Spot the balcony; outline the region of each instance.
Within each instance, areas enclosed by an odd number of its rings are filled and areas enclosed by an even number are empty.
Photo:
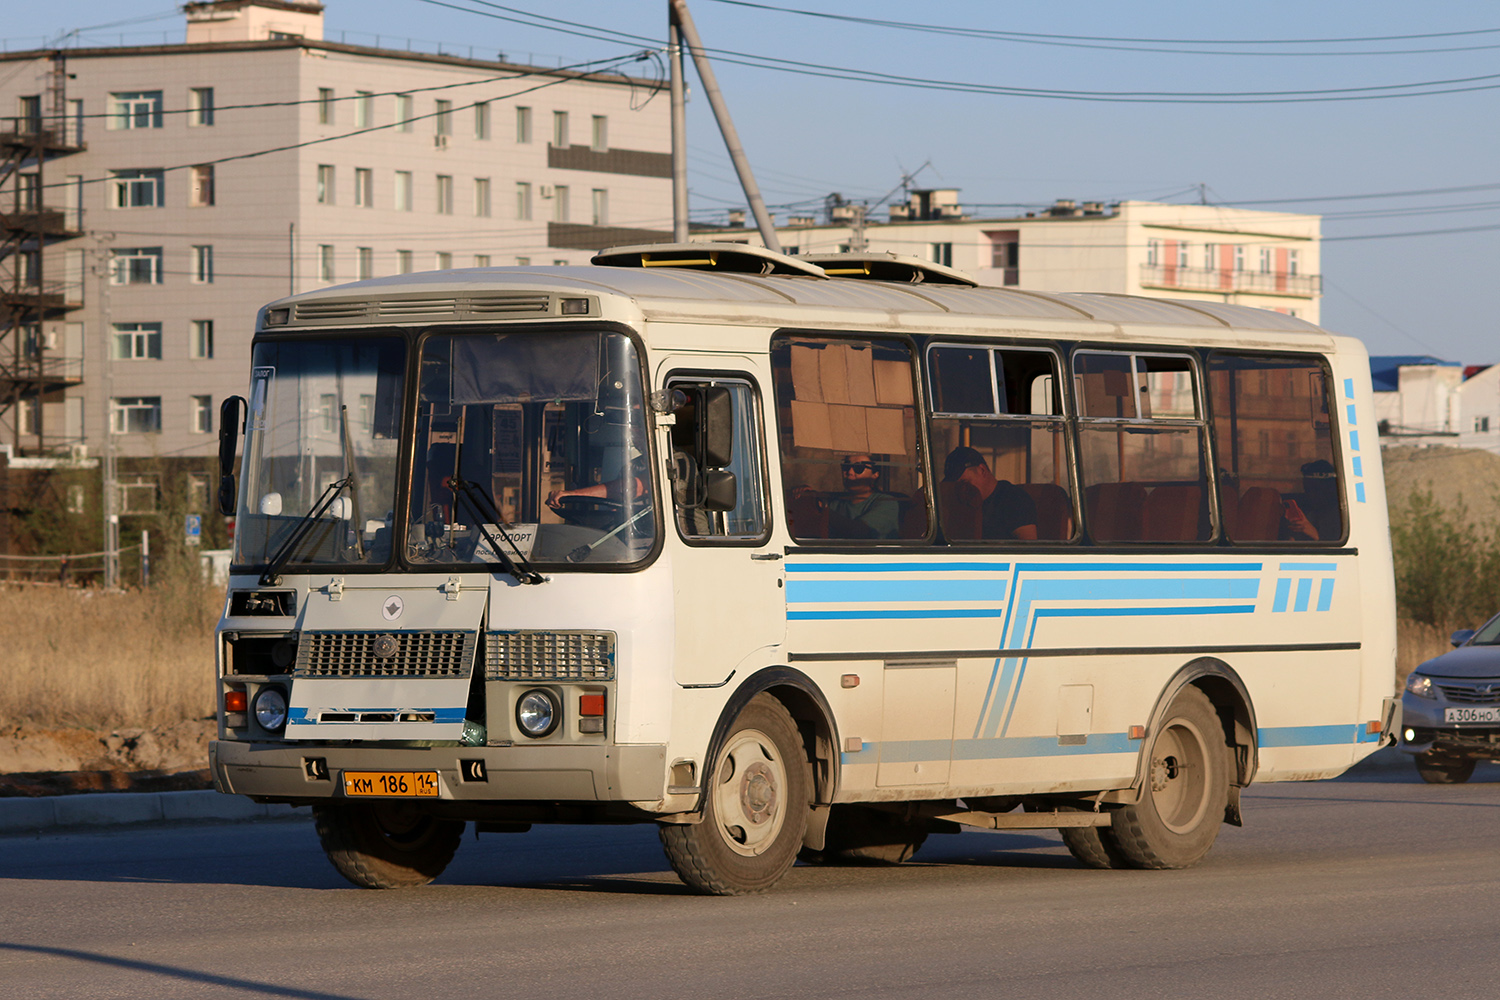
[[[40,284],[23,281],[18,288],[0,289],[0,306],[13,308],[17,307],[50,312],[74,310],[82,307],[84,290],[81,282],[48,281]]]
[[[1140,274],[1141,287],[1224,293],[1246,293],[1315,299],[1321,292],[1321,275],[1310,275],[1180,267],[1156,264],[1142,264]]]
[[[66,357],[48,353],[28,353],[17,362],[12,359],[0,357],[0,388],[9,386],[28,392],[47,392],[68,386],[80,384],[83,380],[83,359],[79,357]]]
[[[60,120],[21,116],[0,118],[0,149],[30,151],[40,150],[46,155],[60,155],[80,152],[87,148],[82,136],[82,119],[75,117],[67,117]]]
[[[24,208],[14,212],[0,212],[0,231],[19,233],[30,235],[35,234],[54,239],[74,238],[82,235],[81,213],[54,208]]]

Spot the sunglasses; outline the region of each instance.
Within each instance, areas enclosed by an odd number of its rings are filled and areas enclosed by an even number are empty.
[[[874,470],[877,468],[875,462],[844,462],[840,464],[843,471],[862,472],[869,470]]]

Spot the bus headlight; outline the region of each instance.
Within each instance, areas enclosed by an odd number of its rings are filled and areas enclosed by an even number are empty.
[[[536,689],[524,693],[517,702],[516,713],[516,720],[522,732],[527,736],[533,738],[545,737],[555,730],[560,720],[560,713],[554,696],[546,690]]]
[[[1437,695],[1430,677],[1414,672],[1409,677],[1405,686],[1406,691],[1419,697],[1431,699],[1436,699]]]
[[[264,687],[256,694],[253,704],[253,711],[257,722],[262,729],[271,732],[279,731],[285,726],[287,719],[287,703],[285,693],[278,687]]]

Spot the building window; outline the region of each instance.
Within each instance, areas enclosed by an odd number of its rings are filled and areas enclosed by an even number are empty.
[[[1154,239],[1149,239],[1147,245],[1147,251],[1146,260],[1147,266],[1155,267],[1159,265],[1161,245],[1160,240]]]
[[[190,356],[194,359],[207,360],[214,358],[214,321],[209,319],[191,321]]]
[[[474,126],[475,138],[481,140],[488,140],[491,134],[490,117],[490,103],[486,101],[474,103]]]
[[[334,249],[333,245],[319,245],[318,254],[319,278],[325,282],[335,282]]]
[[[19,105],[21,121],[19,131],[27,134],[35,134],[43,131],[42,116],[42,97],[38,95],[19,96]]]
[[[122,170],[112,171],[112,182],[114,189],[113,206],[119,208],[158,207],[164,206],[164,171],[160,169]]]
[[[318,94],[317,107],[319,124],[332,124],[334,120],[334,92],[332,88],[318,88]]]
[[[110,281],[111,285],[162,284],[162,247],[151,248],[117,249],[112,252],[112,264]]]
[[[113,327],[112,348],[111,355],[114,360],[160,360],[162,356],[162,323],[115,323]]]
[[[399,274],[407,274],[413,272],[413,252],[409,250],[396,250],[398,268],[397,269]]]
[[[435,132],[437,136],[446,137],[452,135],[452,101],[439,99],[435,102],[436,106],[435,123]]]
[[[453,178],[449,175],[436,175],[436,209],[438,214],[453,215]]]
[[[1259,272],[1262,274],[1269,274],[1273,273],[1273,250],[1268,247],[1262,247],[1259,252]]]
[[[515,257],[515,264],[518,266],[529,266],[531,263],[531,257]]]
[[[564,259],[553,259],[553,266],[567,266],[569,262]]]
[[[452,268],[452,252],[435,252],[435,268],[439,270],[446,270]]]
[[[558,148],[567,148],[569,144],[569,116],[567,111],[555,111],[553,115],[553,136],[552,145]]]
[[[359,280],[365,280],[373,277],[373,248],[365,247],[358,247],[357,252],[357,276]]]
[[[197,207],[207,207],[215,204],[214,164],[192,166],[191,174],[190,206]]]
[[[532,185],[528,182],[518,182],[516,186],[516,220],[530,220],[532,216]]]
[[[16,404],[18,431],[21,435],[32,435],[38,433],[41,415],[41,398],[33,396],[19,399]]]
[[[1487,415],[1475,417],[1474,430],[1477,433],[1487,433],[1490,429],[1490,417]]]
[[[121,475],[117,480],[121,514],[152,514],[157,512],[159,494],[157,478],[154,474]],[[160,433],[160,415],[159,397],[151,397],[146,399],[156,400],[157,423],[155,427],[148,430],[138,431],[144,433]],[[130,402],[130,400],[120,400],[120,402]]]
[[[1219,253],[1219,249],[1217,245],[1209,243],[1204,245],[1204,264],[1205,270],[1212,271],[1218,270],[1220,266]]]
[[[1299,251],[1295,249],[1289,249],[1287,252],[1287,272],[1289,276],[1297,276],[1299,273]]]
[[[490,254],[475,254],[473,260],[474,260],[473,267],[489,267],[491,262]]]
[[[532,142],[532,109],[528,107],[516,107],[516,143],[526,144]]]
[[[355,168],[354,175],[354,203],[356,207],[373,207],[374,198],[373,193],[373,170],[369,168]]]
[[[323,164],[317,166],[316,181],[316,201],[321,204],[335,204],[336,193],[335,166]]]
[[[186,473],[186,493],[187,509],[191,512],[200,512],[214,508],[213,495],[211,491],[212,477],[207,473]]]
[[[564,185],[558,185],[553,188],[553,222],[569,222],[570,212],[569,202],[570,198],[569,187]]]
[[[110,129],[134,129],[163,128],[162,91],[115,93],[110,94],[111,114],[108,120]]]
[[[1233,270],[1236,272],[1243,272],[1245,268],[1245,257],[1243,245],[1235,245],[1233,251]]]
[[[952,242],[930,243],[930,258],[939,265],[948,266],[952,265]]]
[[[210,87],[202,87],[189,89],[189,111],[188,122],[189,126],[214,126],[214,89]]]
[[[592,189],[592,224],[596,226],[608,225],[608,191],[604,189]]]
[[[491,204],[491,187],[489,178],[476,178],[474,182],[474,214],[478,217],[490,217],[492,213]]]
[[[413,195],[413,174],[409,171],[395,171],[394,206],[397,211],[412,211]]]
[[[190,427],[191,433],[200,434],[207,434],[212,432],[212,395],[195,395],[190,398]]]
[[[608,125],[607,116],[592,116],[591,147],[594,151],[603,152],[608,149]]]
[[[193,255],[193,269],[191,277],[192,282],[205,284],[214,282],[214,261],[212,245],[195,245],[191,248]]]
[[[398,94],[396,97],[397,119],[400,123],[398,131],[409,133],[413,131],[412,117],[414,112],[414,98],[408,94]]]
[[[357,91],[354,103],[355,125],[359,128],[367,128],[373,125],[374,96],[372,92],[362,91]]]

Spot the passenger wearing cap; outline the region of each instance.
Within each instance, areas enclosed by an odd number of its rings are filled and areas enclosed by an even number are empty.
[[[973,487],[980,497],[981,521],[981,538],[1035,540],[1037,536],[1037,516],[1035,502],[1025,490],[1005,480],[998,480],[981,454],[973,447],[961,446],[950,452],[944,463],[944,483],[964,482]]]

